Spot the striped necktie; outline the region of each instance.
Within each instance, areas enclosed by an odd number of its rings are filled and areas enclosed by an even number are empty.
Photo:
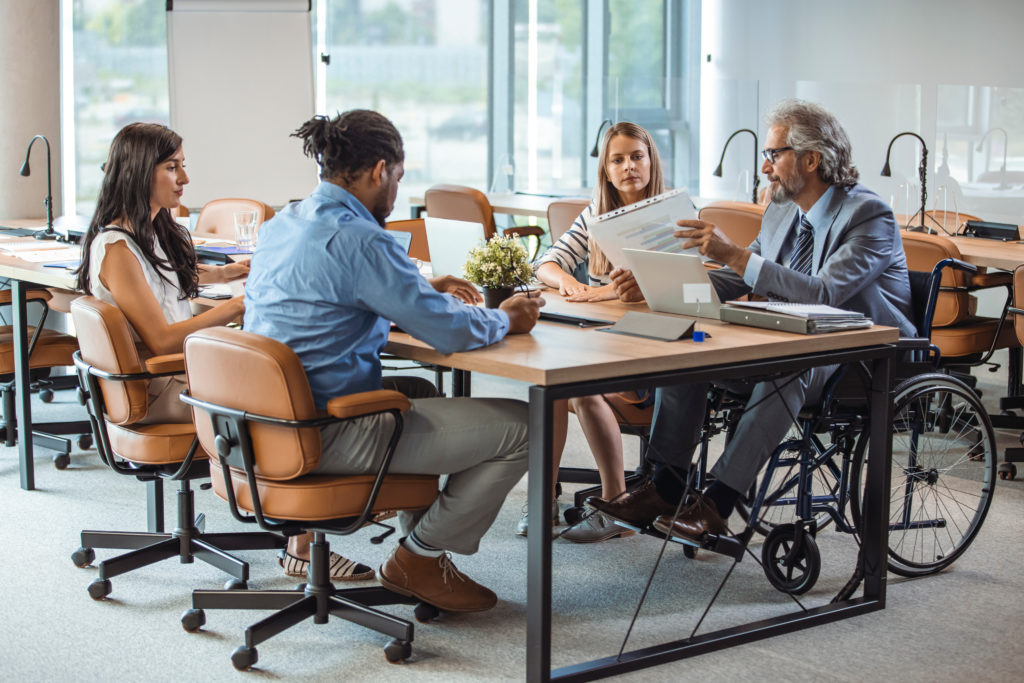
[[[813,228],[807,220],[806,215],[801,215],[800,224],[798,233],[796,243],[791,256],[789,267],[795,271],[810,275],[812,270],[813,250]]]

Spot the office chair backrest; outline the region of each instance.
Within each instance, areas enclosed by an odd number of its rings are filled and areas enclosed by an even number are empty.
[[[233,212],[248,209],[256,210],[256,227],[257,233],[261,224],[275,215],[273,208],[258,200],[242,198],[223,198],[213,200],[204,205],[197,220],[195,231],[201,233],[208,233],[215,234],[226,239],[233,240],[235,235]]]
[[[184,347],[190,394],[196,399],[253,414],[292,420],[305,420],[319,417],[303,366],[296,355],[287,345],[261,335],[230,328],[221,327],[202,330],[187,336]],[[319,429],[314,427],[298,429],[250,422],[256,475],[271,480],[288,480],[309,472],[319,463],[321,446]],[[208,412],[193,409],[196,431],[202,446],[209,454],[217,453],[211,420]]]
[[[84,296],[72,301],[70,308],[79,342],[81,356],[84,361],[98,369],[113,374],[137,374],[145,371],[128,321],[117,307],[103,302],[93,296]],[[148,411],[148,396],[147,383],[143,380],[124,382],[99,380],[104,402],[106,421],[116,425],[131,424],[143,419]]]
[[[485,194],[480,191],[470,187],[446,184],[439,184],[428,189],[425,194],[426,213],[432,217],[481,223],[484,227],[484,238],[488,240],[496,234],[496,228],[492,208]]]
[[[956,291],[969,285],[969,274],[953,268],[945,268],[942,273],[939,292],[932,321],[932,327],[948,327],[964,321],[971,317],[976,312],[977,300],[968,291]],[[902,235],[908,270],[930,273],[937,263],[948,258],[961,259],[960,252],[954,243],[945,237],[904,231]]]
[[[754,240],[760,231],[762,218],[766,207],[760,204],[724,200],[713,202],[702,208],[697,215],[700,220],[712,223],[719,227],[737,246],[748,247]]]
[[[404,231],[412,234],[412,239],[410,244],[408,253],[410,257],[424,261],[430,262],[430,255],[426,235],[424,218],[416,218],[418,219],[399,220],[387,222],[385,227],[389,230]]]
[[[562,235],[570,229],[578,216],[590,203],[590,199],[564,199],[555,201],[549,204],[547,211],[548,226],[552,243],[556,242]]]

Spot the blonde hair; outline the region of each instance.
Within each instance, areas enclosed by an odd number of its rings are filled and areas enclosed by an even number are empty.
[[[648,198],[665,192],[665,183],[658,150],[650,134],[643,127],[627,121],[623,121],[610,126],[603,137],[600,152],[594,202],[598,215],[620,208],[625,204],[619,192],[610,181],[607,170],[610,141],[616,136],[621,135],[635,139],[646,145],[650,162],[650,179],[643,191],[643,198]],[[591,235],[588,246],[588,273],[596,277],[603,276],[612,271],[612,265]]]

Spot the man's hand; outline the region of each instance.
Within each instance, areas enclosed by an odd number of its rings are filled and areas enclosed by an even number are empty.
[[[468,304],[473,305],[482,301],[482,297],[471,283],[466,280],[450,275],[446,275],[428,280],[437,292],[450,294]]]
[[[631,271],[620,268],[615,268],[610,275],[616,296],[623,302],[630,303],[640,302],[644,300],[643,295]]]
[[[509,324],[508,334],[518,334],[530,332],[539,318],[541,307],[545,305],[545,300],[541,297],[539,292],[529,292],[516,294],[502,302],[498,308],[508,314]]]
[[[616,293],[613,285],[610,284],[599,287],[593,287],[585,285],[581,285],[581,291],[566,296],[566,301],[575,302],[588,302],[612,300],[616,298]]]
[[[748,250],[735,244],[714,224],[708,222],[696,220],[679,220],[676,225],[682,228],[674,232],[674,237],[686,240],[682,245],[684,249],[697,248],[702,255],[726,265],[739,275],[743,275],[750,254]]]

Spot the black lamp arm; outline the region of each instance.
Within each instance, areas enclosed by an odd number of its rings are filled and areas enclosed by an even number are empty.
[[[20,171],[21,176],[30,176],[29,160],[32,148],[36,140],[40,139],[44,142],[46,149],[47,173],[47,194],[44,200],[47,216],[47,223],[46,232],[48,235],[53,234],[52,186],[51,148],[48,140],[43,134],[37,134],[31,139],[26,152],[25,161]]]
[[[906,131],[898,134],[891,139],[887,149],[883,175],[890,175],[889,170],[889,164],[892,146],[895,141],[901,137],[909,135],[915,137],[922,144],[922,151],[918,169],[918,173],[921,186],[921,204],[919,212],[922,230],[926,230],[925,223],[925,217],[927,193],[926,183],[927,173],[927,159],[928,151],[926,143],[921,136],[916,133],[910,131]]]
[[[745,128],[736,130],[728,137],[721,153],[719,163],[714,174],[721,178],[721,171],[727,149],[730,143],[735,136],[741,133],[748,133],[752,135],[754,140],[753,159],[753,165],[752,169],[753,175],[752,203],[757,203],[759,181],[757,157],[759,153],[758,140],[757,134],[754,130]]]

